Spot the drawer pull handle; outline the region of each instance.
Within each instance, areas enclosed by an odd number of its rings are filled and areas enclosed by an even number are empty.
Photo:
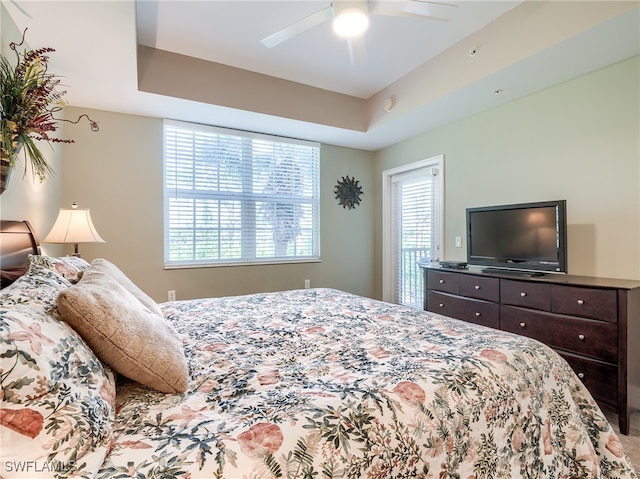
[[[527,295],[527,293],[525,292],[521,292],[520,295],[522,297],[526,297]]]
[[[579,340],[584,341],[585,339],[585,335],[583,334],[579,334],[578,337]]]
[[[585,375],[583,372],[581,372],[577,374],[580,379],[584,379]]]
[[[480,317],[481,315],[481,313],[480,312],[476,312],[475,315],[476,317]]]
[[[444,307],[444,304],[443,303],[439,303],[439,307],[442,308]]]
[[[445,282],[445,280],[444,279],[440,279],[439,282],[440,284],[444,284]]]
[[[577,304],[581,306],[584,304],[584,301],[580,299],[578,301],[577,299]]]
[[[521,328],[525,328],[526,327],[526,323],[524,322],[520,322],[519,325]]]
[[[481,286],[479,285],[475,285],[475,290],[480,290],[481,288]]]

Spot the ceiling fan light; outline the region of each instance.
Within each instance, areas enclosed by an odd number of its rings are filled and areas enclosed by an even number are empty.
[[[354,7],[342,9],[335,17],[333,21],[333,29],[336,34],[343,37],[353,37],[363,33],[369,28],[369,17],[363,10]]]

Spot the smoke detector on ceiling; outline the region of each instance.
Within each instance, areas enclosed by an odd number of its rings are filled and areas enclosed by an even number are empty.
[[[389,112],[394,108],[395,104],[395,100],[393,97],[389,97],[384,100],[383,105],[383,109],[385,112]]]

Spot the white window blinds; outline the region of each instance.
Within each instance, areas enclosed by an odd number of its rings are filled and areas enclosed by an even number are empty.
[[[164,124],[164,167],[165,267],[173,267],[302,261],[319,260],[319,144],[166,120]]]
[[[417,262],[422,259],[437,260],[439,256],[440,244],[440,184],[438,167],[427,167],[395,175],[391,178],[393,246],[394,281],[393,290],[394,300],[398,303],[422,308],[423,303],[423,273]]]

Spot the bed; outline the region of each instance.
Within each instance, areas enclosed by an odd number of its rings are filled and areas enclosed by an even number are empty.
[[[49,257],[41,254],[30,229],[21,245],[2,242],[2,257],[24,251],[26,271],[0,293],[0,326],[2,330],[2,403],[0,409],[0,475],[4,478],[248,478],[592,478],[637,478],[621,443],[597,405],[564,360],[540,342],[415,309],[394,305],[331,289],[321,288],[171,302],[156,305],[112,263],[100,258],[89,263],[77,257]]]

